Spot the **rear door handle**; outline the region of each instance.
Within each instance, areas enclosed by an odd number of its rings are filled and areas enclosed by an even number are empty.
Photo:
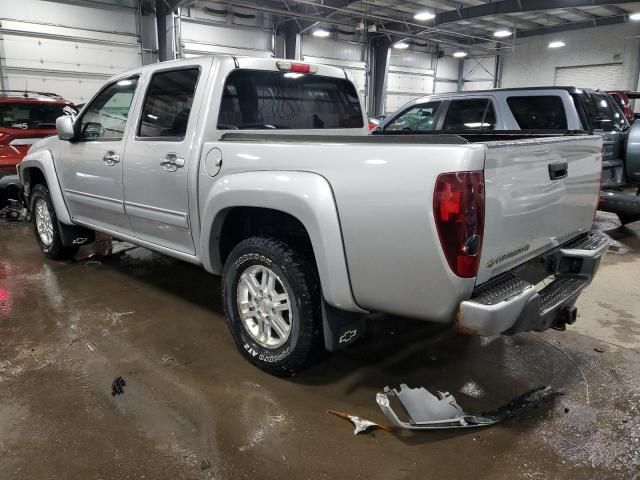
[[[561,179],[567,177],[568,173],[568,162],[558,162],[556,163],[552,163],[548,165],[549,176],[552,181]]]
[[[103,157],[103,159],[104,163],[108,166],[112,166],[120,162],[120,157],[115,151],[111,150],[108,150]]]
[[[175,153],[169,153],[161,159],[160,165],[166,170],[171,172],[175,172],[179,168],[184,167],[185,163],[184,159],[180,157]]]

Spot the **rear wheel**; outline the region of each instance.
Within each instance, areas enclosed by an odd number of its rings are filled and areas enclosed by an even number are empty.
[[[252,237],[241,242],[232,250],[226,262],[223,277],[223,303],[230,330],[242,354],[252,363],[268,373],[280,376],[291,376],[306,368],[321,358],[324,353],[320,301],[320,289],[315,270],[306,257],[279,240],[260,237]]]
[[[58,223],[54,208],[52,203],[48,189],[45,185],[38,184],[32,189],[31,208],[31,213],[33,230],[41,251],[49,258],[57,260],[62,260],[70,258],[77,252],[78,247],[65,247],[62,243],[60,232],[60,228],[66,227]]]

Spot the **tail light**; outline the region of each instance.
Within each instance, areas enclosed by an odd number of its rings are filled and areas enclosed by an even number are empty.
[[[435,188],[433,205],[435,218],[439,239],[447,261],[453,273],[462,278],[471,278],[476,276],[478,271],[484,226],[484,205],[485,201],[484,184],[484,176],[482,171],[443,173],[437,179]]]
[[[317,72],[317,66],[303,63],[298,63],[286,61],[277,61],[276,64],[277,68],[282,71],[287,71],[297,73],[312,73],[312,74]]]

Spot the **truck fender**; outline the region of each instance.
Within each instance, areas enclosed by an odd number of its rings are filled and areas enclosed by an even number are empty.
[[[71,225],[73,224],[63,197],[62,190],[58,181],[58,177],[55,168],[53,156],[52,152],[48,149],[40,149],[29,153],[22,161],[20,165],[20,174],[22,182],[25,187],[25,194],[30,196],[31,190],[30,175],[29,173],[30,169],[37,169],[44,175],[55,210],[59,222],[66,225]]]
[[[328,181],[320,175],[314,173],[293,171],[258,171],[232,174],[222,177],[213,185],[202,206],[202,232],[200,248],[203,264],[208,271],[221,275],[223,268],[220,250],[220,236],[226,215],[232,207],[249,207],[268,208],[289,214],[301,222],[309,236],[317,264],[323,295],[327,303],[339,309],[354,312],[365,312],[356,303],[352,294],[343,243],[340,222],[332,190]]]

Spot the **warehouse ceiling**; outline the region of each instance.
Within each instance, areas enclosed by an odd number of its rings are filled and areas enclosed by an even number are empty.
[[[625,0],[500,0],[489,2],[482,0],[358,0],[236,0],[218,1],[158,0],[166,5],[177,6],[191,6],[195,5],[228,8],[239,13],[253,10],[270,14],[277,18],[296,22],[302,31],[321,27],[340,34],[351,33],[356,34],[374,27],[377,32],[390,35],[395,42],[402,37],[411,42],[427,41],[455,45],[477,45],[490,41],[495,42],[499,40],[503,47],[507,47],[513,43],[514,38],[558,32],[568,30],[628,22],[630,14],[640,12],[640,2]],[[498,38],[493,35],[502,30],[506,36]],[[416,20],[415,15],[421,13],[425,16]]]

